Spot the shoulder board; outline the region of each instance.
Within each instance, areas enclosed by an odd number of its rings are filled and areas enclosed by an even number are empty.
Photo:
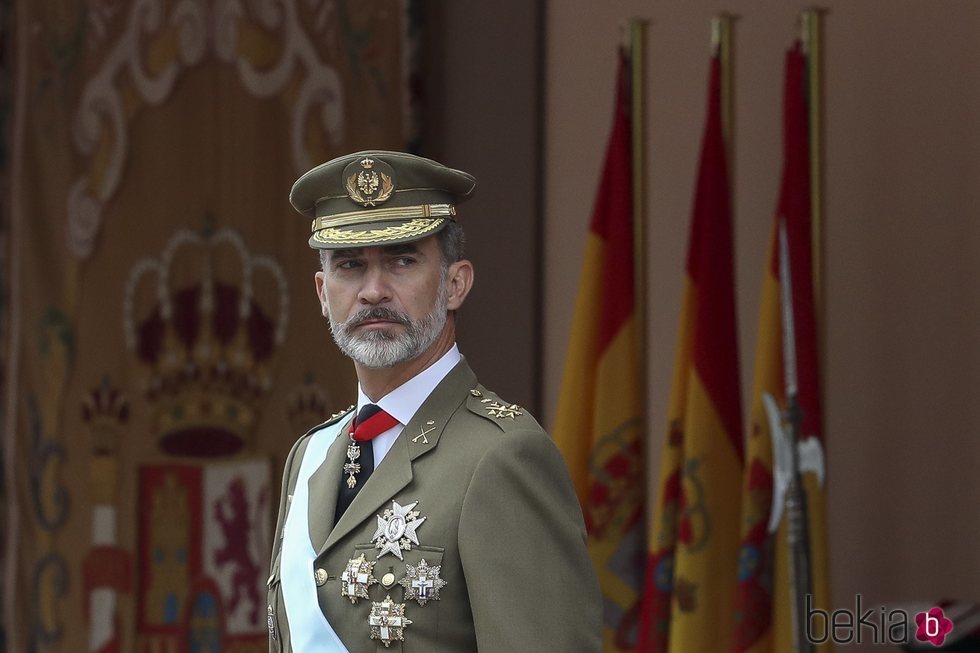
[[[343,410],[333,414],[325,421],[310,429],[306,434],[307,435],[326,427],[333,425],[342,420],[352,412],[355,407],[356,406],[352,405]]]
[[[494,423],[502,430],[507,431],[510,425],[521,423],[526,418],[527,412],[523,407],[503,400],[498,396],[481,385],[470,390],[466,403],[469,411],[485,419]]]

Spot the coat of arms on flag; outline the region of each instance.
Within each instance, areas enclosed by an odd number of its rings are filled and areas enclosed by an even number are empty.
[[[231,649],[240,652],[266,650],[267,640],[265,605],[264,552],[269,549],[270,525],[270,468],[267,460],[248,460],[204,465],[147,465],[140,469],[139,567],[138,636],[141,651],[186,651]]]

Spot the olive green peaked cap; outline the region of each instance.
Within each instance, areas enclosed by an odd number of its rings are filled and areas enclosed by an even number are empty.
[[[297,211],[313,219],[310,246],[319,249],[333,249],[396,244],[420,239],[438,232],[456,215],[456,205],[468,199],[475,191],[476,181],[471,175],[445,166],[433,160],[405,153],[377,150],[359,152],[339,157],[315,167],[301,176],[294,184],[290,193],[290,202]]]

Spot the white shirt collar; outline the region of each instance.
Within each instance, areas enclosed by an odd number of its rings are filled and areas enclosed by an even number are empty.
[[[421,372],[393,390],[376,402],[372,402],[364,393],[358,383],[358,390],[357,413],[366,404],[375,403],[386,412],[398,420],[403,426],[407,424],[435,388],[462,359],[456,343],[439,359]]]

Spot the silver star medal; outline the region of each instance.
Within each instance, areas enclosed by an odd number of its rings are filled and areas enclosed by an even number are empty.
[[[424,606],[428,600],[439,600],[439,590],[448,583],[439,577],[441,566],[430,566],[423,558],[418,565],[414,566],[406,563],[406,576],[398,582],[406,588],[405,595],[406,600],[416,599],[420,606]]]
[[[341,576],[342,583],[341,590],[342,596],[349,598],[353,604],[360,598],[368,599],[369,595],[367,589],[378,582],[373,576],[373,571],[376,561],[367,562],[363,553],[357,557],[349,560],[345,569]]]
[[[406,604],[402,603],[394,603],[389,594],[383,602],[373,602],[368,621],[371,629],[370,639],[379,639],[387,648],[392,641],[404,641],[404,628],[414,622],[405,617]]]
[[[392,500],[393,507],[377,517],[378,523],[377,529],[371,540],[380,551],[377,556],[377,560],[387,553],[395,555],[399,560],[403,560],[402,550],[411,550],[411,544],[420,545],[416,531],[426,519],[426,517],[419,518],[419,512],[413,510],[419,501],[403,506]]]

